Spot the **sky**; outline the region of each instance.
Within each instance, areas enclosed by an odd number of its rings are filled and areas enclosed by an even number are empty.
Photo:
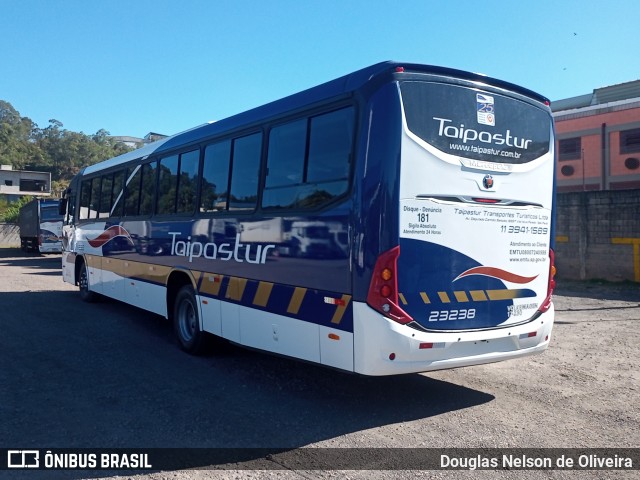
[[[61,122],[65,129],[92,134],[103,128],[112,134],[142,137],[150,132],[171,135],[209,121],[219,120],[385,60],[437,65],[482,73],[521,85],[556,100],[590,93],[596,88],[640,79],[640,2],[636,0],[399,0],[61,0],[0,0],[0,98],[44,129],[52,118]]]

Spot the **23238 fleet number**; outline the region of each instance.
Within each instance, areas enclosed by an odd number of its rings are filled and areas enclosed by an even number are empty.
[[[458,310],[451,310],[433,311],[431,312],[428,320],[429,322],[442,321],[453,321],[460,320],[471,319],[475,318],[476,313],[476,309],[460,309]]]

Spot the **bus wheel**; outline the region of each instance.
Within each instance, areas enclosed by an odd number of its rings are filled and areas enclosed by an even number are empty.
[[[93,292],[89,290],[88,274],[86,264],[82,262],[80,269],[78,280],[79,291],[81,299],[86,302],[91,303],[97,299],[97,295]]]
[[[179,290],[174,303],[174,328],[181,348],[185,351],[191,354],[198,355],[204,353],[207,342],[207,334],[200,329],[200,325],[197,304],[194,291],[190,285],[185,285]]]

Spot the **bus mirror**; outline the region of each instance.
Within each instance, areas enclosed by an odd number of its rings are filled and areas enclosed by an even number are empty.
[[[59,204],[58,209],[58,213],[61,215],[65,215],[66,212],[67,200],[66,198],[61,198]]]

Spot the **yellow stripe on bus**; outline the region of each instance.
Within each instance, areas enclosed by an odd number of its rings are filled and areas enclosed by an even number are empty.
[[[505,290],[487,290],[486,292],[490,300],[508,300],[516,298],[519,298],[520,294],[520,290],[509,290],[503,289]]]
[[[241,301],[248,280],[245,278],[234,277],[230,277],[226,292],[225,298],[237,301]]]
[[[332,318],[331,323],[336,324],[340,324],[351,299],[352,296],[344,294],[341,299],[342,300],[341,305],[337,305],[336,310]]]
[[[440,299],[442,303],[450,303],[451,301],[447,293],[442,291],[441,292],[437,292]]]
[[[307,288],[300,287],[296,287],[293,294],[288,306],[287,312],[291,314],[297,315],[301,306],[302,302],[307,291]]]
[[[274,284],[269,282],[260,281],[255,295],[253,300],[253,304],[257,306],[266,307]]]
[[[406,299],[402,293],[399,293],[398,295],[400,300],[403,305],[407,305],[407,303]]]
[[[482,290],[474,290],[469,292],[473,301],[486,301],[488,300],[486,295],[484,291]]]
[[[467,295],[465,291],[454,291],[454,295],[457,301],[460,302],[468,302],[469,300]]]

